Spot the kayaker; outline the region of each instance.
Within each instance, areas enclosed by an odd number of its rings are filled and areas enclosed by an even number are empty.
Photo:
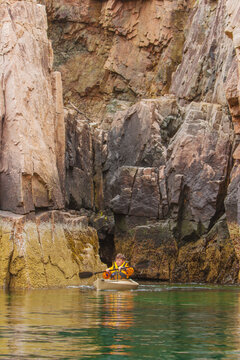
[[[123,254],[119,253],[120,254],[117,254],[114,262],[112,266],[112,267],[106,269],[106,270],[103,274],[104,279],[127,279],[134,273],[134,269],[133,268],[129,266],[129,264],[126,259],[126,258]]]

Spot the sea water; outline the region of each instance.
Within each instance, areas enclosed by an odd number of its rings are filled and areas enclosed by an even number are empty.
[[[0,292],[0,359],[100,359],[105,360],[156,359],[169,360],[174,359],[185,360],[192,359],[196,360],[215,359],[240,359],[240,287],[234,286],[223,286],[158,284],[142,283],[138,290],[117,292],[109,291],[96,292],[92,287],[80,287],[61,289]]]

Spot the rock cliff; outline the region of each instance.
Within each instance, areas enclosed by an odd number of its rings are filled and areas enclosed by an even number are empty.
[[[73,214],[61,212],[65,205],[65,130],[61,74],[52,70],[53,51],[47,36],[47,19],[45,7],[33,1],[2,1],[0,5],[1,22],[0,27],[0,118],[1,122],[0,131],[1,146],[0,161],[0,245],[1,249],[0,262],[0,287],[24,287],[32,288],[39,287],[75,285],[79,284],[78,272],[86,266],[91,270],[102,268],[98,252],[98,238],[95,230],[90,228],[85,218]]]
[[[46,15],[44,7],[29,1],[14,1],[9,3],[4,1],[0,3],[1,19],[1,31],[0,35],[1,57],[0,63],[1,85],[0,94],[1,144],[1,157],[0,162],[1,166],[0,179],[1,184],[0,203],[1,209],[24,214],[41,207],[57,209],[64,207],[63,195],[64,183],[64,154],[65,140],[61,82],[61,74],[52,71],[52,62],[53,58],[52,49],[46,33],[47,27]]]
[[[67,107],[71,100],[78,108],[77,121],[68,116],[67,125],[72,136],[68,137],[67,159],[71,159],[67,165],[68,191],[68,206],[76,209],[84,206],[91,210],[106,211],[112,210],[115,220],[114,251],[124,251],[132,262],[141,277],[187,281],[238,282],[239,263],[238,174],[239,64],[238,41],[239,25],[238,21],[239,5],[236,1],[126,1],[85,1],[79,6],[75,1],[67,2],[63,0],[60,4],[53,1],[46,2],[50,25],[49,34],[53,41],[56,68],[62,72],[64,88],[64,100]],[[84,184],[86,176],[91,189],[86,207]],[[83,144],[83,139],[92,145],[79,152],[79,144]]]
[[[236,55],[236,65],[231,69],[228,82],[226,86],[226,94],[231,114],[234,127],[235,137],[233,152],[233,166],[230,177],[230,182],[226,199],[225,198],[226,213],[228,221],[228,226],[232,240],[234,244],[238,258],[240,259],[239,245],[240,237],[239,225],[240,225],[240,166],[239,159],[240,161],[240,148],[239,144],[240,126],[240,52],[240,20],[239,16],[240,12],[240,5],[237,1],[229,0],[226,3],[227,16],[226,33],[233,43]]]
[[[198,281],[234,283],[239,281],[240,242],[239,191],[240,174],[239,170],[240,66],[240,6],[237,0],[200,0],[196,1],[144,0],[85,0],[80,2],[73,0],[39,0],[46,5],[49,26],[48,33],[52,41],[54,57],[46,34],[46,22],[44,6],[25,1],[3,2],[2,8],[4,30],[1,35],[2,53],[1,73],[3,86],[0,95],[0,106],[2,122],[1,139],[1,209],[19,214],[19,220],[34,228],[42,217],[38,213],[39,209],[46,211],[50,219],[58,213],[58,226],[64,229],[67,215],[62,217],[60,209],[74,210],[85,216],[98,232],[100,248],[92,244],[96,260],[92,266],[101,266],[96,255],[98,251],[107,263],[116,251],[124,252],[134,266],[138,277],[176,281]],[[20,270],[12,270],[10,284],[20,283],[26,272],[27,265]],[[63,99],[65,107],[66,151],[64,146],[65,138],[60,73],[63,81]],[[85,217],[85,230],[90,232],[88,243],[96,242],[94,230],[88,230]],[[75,266],[81,266],[81,253],[72,272],[64,277],[75,279]],[[63,240],[70,256],[74,252],[65,234]],[[21,93],[16,90],[21,78],[25,78]],[[41,268],[46,269],[45,257],[39,255]],[[33,45],[24,51],[24,44],[29,41]],[[26,214],[36,211],[32,221]],[[58,267],[63,274],[64,264]],[[38,243],[42,246],[41,234]],[[48,276],[43,277],[46,285]]]

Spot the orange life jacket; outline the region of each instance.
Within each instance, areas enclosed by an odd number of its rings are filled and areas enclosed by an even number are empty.
[[[115,279],[113,280],[120,279],[128,278],[134,273],[134,269],[131,267],[129,267],[129,265],[127,261],[126,261],[120,266],[122,267],[126,267],[126,269],[120,269],[120,271],[119,272],[119,268],[115,261],[112,266],[112,267],[108,268],[113,271],[105,272],[103,274],[104,279]]]

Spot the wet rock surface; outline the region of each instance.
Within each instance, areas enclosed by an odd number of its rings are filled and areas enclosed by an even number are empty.
[[[229,235],[226,219],[222,218],[218,221],[208,234],[202,236],[194,241],[193,238],[186,242],[178,243],[174,235],[177,227],[176,222],[169,220],[163,221],[153,221],[146,218],[139,221],[139,218],[129,217],[125,217],[118,215],[116,217],[116,228],[115,239],[116,251],[122,251],[130,258],[135,270],[137,277],[147,279],[156,279],[165,281],[182,282],[199,282],[222,283],[232,284],[238,282],[239,266],[239,262],[236,256],[236,249]]]
[[[31,288],[54,287],[60,287],[72,285],[86,284],[86,280],[80,281],[78,275],[79,271],[93,270],[97,268],[101,270],[102,264],[98,255],[98,239],[96,231],[88,226],[87,218],[83,216],[72,215],[66,212],[56,211],[51,211],[45,212],[35,215],[18,215],[8,212],[0,211],[0,238],[1,250],[0,261],[1,265],[0,270],[0,286],[7,288]],[[92,277],[89,282],[93,281]]]

